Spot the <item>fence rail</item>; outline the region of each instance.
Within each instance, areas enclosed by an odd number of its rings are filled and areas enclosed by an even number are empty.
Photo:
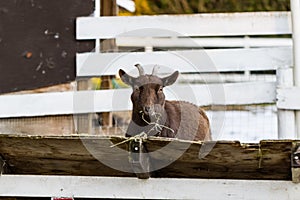
[[[77,19],[77,39],[104,39],[122,37],[159,37],[182,36],[221,36],[244,35],[255,35],[290,34],[292,33],[290,12],[250,12],[248,13],[204,14],[186,15],[171,15],[149,16],[114,17],[81,17]]]
[[[0,118],[38,116],[76,114],[130,110],[132,108],[130,100],[131,89],[112,89],[108,90],[82,91],[34,94],[12,95],[5,95],[0,98]],[[210,84],[208,85],[201,84],[181,85],[175,85],[166,89],[166,98],[170,100],[183,100],[192,102],[200,106],[215,105],[239,105],[252,104],[271,103],[275,102],[276,97],[275,90],[277,85],[273,82],[247,82],[243,83]]]
[[[261,47],[292,47],[292,38],[269,38],[261,36],[260,38],[255,37],[244,36],[246,37],[213,37],[189,38],[175,37],[155,38],[125,37],[117,38],[116,41],[117,46],[122,47],[155,47],[163,49],[166,48],[201,48],[205,47],[214,48],[218,48],[222,47],[229,48],[236,48],[238,47],[242,48]]]
[[[146,52],[112,53],[85,53],[77,55],[77,76],[88,76],[111,75],[115,75],[121,67],[127,70],[133,70],[133,65],[140,61],[143,65],[158,64],[172,67],[172,69],[163,68],[160,70],[168,70],[160,73],[168,73],[173,70],[178,70],[183,73],[188,72],[220,72],[254,70],[275,70],[279,67],[292,66],[292,47],[282,47],[280,48],[235,49],[193,50],[180,51]]]
[[[71,196],[78,198],[115,198],[130,199],[135,198],[140,199],[144,198],[155,199],[197,199],[201,196],[205,196],[208,199],[252,199],[253,192],[257,194],[256,199],[281,199],[285,200],[298,198],[300,186],[289,181],[273,180],[241,180],[219,179],[203,179],[153,178],[146,181],[133,178],[100,177],[74,176],[53,176],[7,175],[2,175],[0,182],[2,186],[0,189],[1,195],[8,197],[24,196],[31,197],[52,197],[53,195],[66,197]],[[181,187],[185,192],[181,192],[176,188]],[[121,188],[116,191],[116,187]],[[201,193],[198,192],[201,187]]]

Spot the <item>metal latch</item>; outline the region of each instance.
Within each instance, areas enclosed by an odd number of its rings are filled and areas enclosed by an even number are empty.
[[[134,138],[136,139],[130,141],[129,144],[129,161],[133,170],[133,171],[137,176],[138,178],[143,179],[148,179],[150,176],[150,161],[149,157],[148,152],[143,142],[143,139],[141,138]]]

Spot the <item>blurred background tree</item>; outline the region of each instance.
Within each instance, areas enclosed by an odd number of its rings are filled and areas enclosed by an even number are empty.
[[[120,15],[142,15],[165,14],[189,14],[194,13],[227,12],[240,12],[263,11],[286,11],[290,10],[290,0],[135,0],[136,7],[136,11],[133,13],[124,10],[120,10]]]

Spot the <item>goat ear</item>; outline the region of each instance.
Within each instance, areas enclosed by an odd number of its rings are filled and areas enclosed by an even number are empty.
[[[131,86],[132,86],[135,78],[127,74],[124,70],[120,69],[119,71],[119,75],[122,81],[127,84]]]
[[[179,73],[180,72],[176,71],[174,73],[167,77],[162,78],[163,84],[163,86],[168,86],[173,84],[177,80]]]

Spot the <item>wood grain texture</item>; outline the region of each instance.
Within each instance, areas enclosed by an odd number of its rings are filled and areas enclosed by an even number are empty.
[[[150,153],[152,168],[154,169],[165,164],[165,167],[157,169],[152,173],[152,177],[195,178],[263,179],[282,180],[291,180],[291,172],[290,157],[293,141],[289,140],[275,141],[262,141],[256,144],[242,144],[238,141],[198,142],[182,141],[165,138],[157,138],[153,137],[146,140],[146,147]],[[128,160],[128,153],[126,150],[126,144],[122,144],[115,147],[109,147],[114,143],[124,141],[124,137],[75,136],[43,137],[0,135],[0,152],[11,172],[15,174],[43,174],[69,175],[114,176],[134,176],[131,170]],[[112,169],[111,166],[117,166],[119,169]],[[209,154],[201,158],[205,153]]]

